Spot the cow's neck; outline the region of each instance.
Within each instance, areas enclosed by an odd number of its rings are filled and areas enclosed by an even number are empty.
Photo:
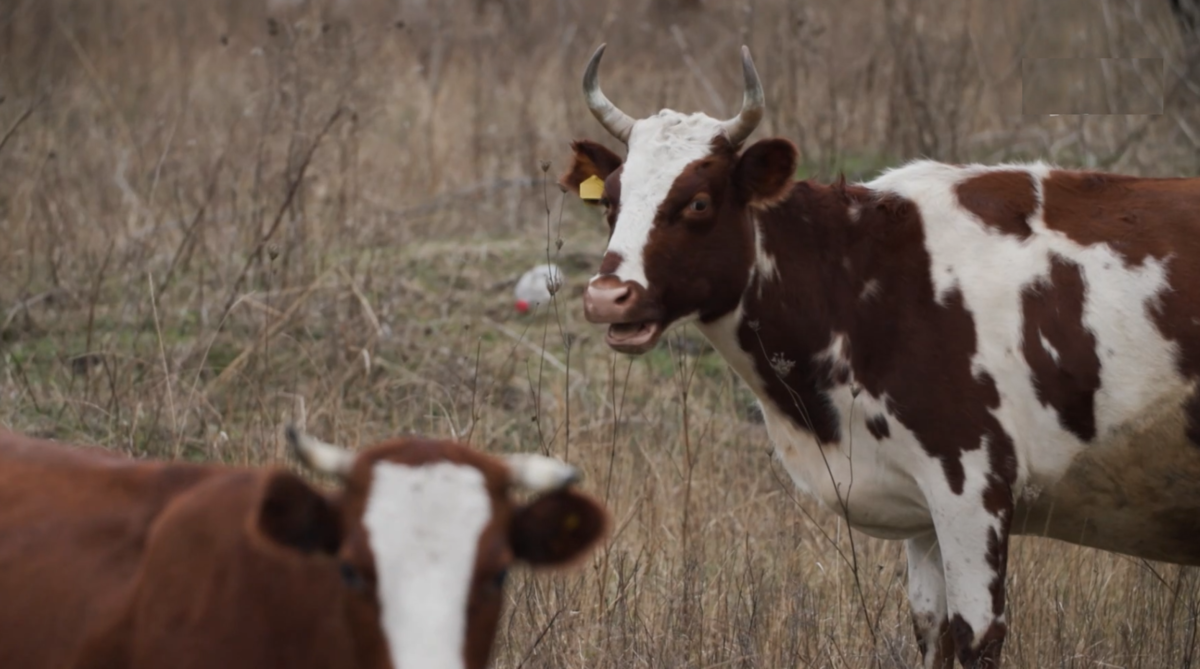
[[[892,236],[886,227],[899,221],[884,204],[870,201],[870,193],[861,187],[830,186],[803,182],[797,183],[790,198],[770,210],[749,212],[756,236],[756,261],[740,303],[734,311],[700,328],[726,360],[752,388],[762,402],[787,415],[797,428],[810,432],[822,443],[838,441],[843,421],[828,395],[834,387],[856,383],[853,362],[860,333],[897,331],[895,320],[900,313],[895,303],[878,309],[881,300],[903,300],[904,296],[890,291],[881,274],[906,266],[888,253],[904,254],[905,249],[877,243]],[[894,345],[880,346],[878,337],[870,336],[871,354],[889,354]]]

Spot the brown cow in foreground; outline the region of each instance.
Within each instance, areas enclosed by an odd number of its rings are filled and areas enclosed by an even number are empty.
[[[505,571],[515,561],[538,567],[567,564],[587,553],[607,530],[608,514],[593,500],[567,487],[579,477],[574,467],[537,455],[492,457],[455,443],[414,438],[388,441],[354,454],[288,429],[289,442],[307,466],[340,477],[342,489],[327,495],[287,471],[131,460],[98,450],[83,450],[0,431],[0,667],[25,669],[140,668],[202,669],[333,668],[475,669],[486,665],[500,612]],[[516,485],[545,494],[523,505],[511,495]]]

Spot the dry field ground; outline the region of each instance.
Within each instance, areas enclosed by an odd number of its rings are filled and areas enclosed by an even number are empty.
[[[694,331],[682,330],[639,360],[611,353],[582,317],[579,290],[598,263],[605,239],[600,218],[554,186],[573,136],[608,140],[586,110],[578,87],[581,69],[598,42],[610,42],[603,79],[609,96],[630,113],[646,115],[662,107],[731,115],[742,95],[737,45],[750,44],[767,90],[768,117],[756,136],[784,135],[802,147],[804,177],[863,177],[918,154],[956,161],[1036,158],[1143,174],[1192,174],[1200,170],[1200,118],[1166,0],[809,0],[348,0],[328,6],[270,7],[248,0],[0,0],[0,424],[41,436],[98,443],[134,456],[285,464],[279,427],[303,407],[309,430],[354,446],[406,431],[461,438],[486,451],[539,450],[568,459],[586,470],[586,488],[608,501],[617,521],[612,541],[577,573],[514,579],[496,653],[496,667],[911,667],[918,661],[907,612],[902,547],[849,532],[837,517],[798,497],[775,462],[749,393]],[[1009,667],[1189,667],[1197,665],[1200,573],[1032,539],[1016,539],[1011,557]],[[1162,115],[1023,116],[1021,58],[1102,57],[1162,58]],[[565,267],[568,284],[548,310],[521,317],[511,309],[511,281],[547,256]],[[1130,81],[1114,74],[1101,89],[1049,88],[1049,98],[1120,107]]]

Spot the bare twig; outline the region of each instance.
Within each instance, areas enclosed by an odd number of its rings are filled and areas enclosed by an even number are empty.
[[[14,122],[0,139],[0,152],[4,147],[17,130],[33,113],[36,109],[46,98],[42,97],[28,107]]]
[[[21,301],[9,309],[4,321],[0,325],[0,332],[7,330],[16,316],[20,313],[41,302],[61,296],[69,295],[69,292],[64,288],[54,288]]]
[[[565,364],[552,354],[546,351],[544,347],[540,347],[528,341],[525,337],[499,322],[485,315],[483,319],[498,331],[516,342],[523,347],[540,356],[544,361],[565,374],[569,371]],[[586,381],[580,380],[581,383]]]
[[[151,306],[164,378],[168,408],[171,420],[173,447],[172,445],[173,458],[178,459],[180,455],[179,448],[179,436],[178,423],[173,396],[172,374],[166,359],[165,348],[154,289],[154,282],[152,276],[148,271],[146,275],[150,296]]]
[[[291,181],[284,200],[281,204],[269,229],[257,243],[254,249],[247,255],[247,259],[238,275],[222,310],[222,314],[227,314],[232,307],[252,265],[279,228],[285,215],[301,185],[314,153],[333,126],[343,113],[344,108],[339,105],[309,146],[300,164],[295,176]]]
[[[287,325],[291,319],[307,302],[309,297],[336,267],[331,267],[319,276],[297,297],[283,314],[266,328],[262,337],[258,337],[224,368],[219,375],[204,388],[203,395],[209,395],[229,381],[235,376],[264,341],[268,341]]]
[[[699,66],[692,55],[688,44],[678,24],[671,24],[670,29],[673,38],[681,52],[684,63],[700,83],[708,97],[713,108],[725,111],[725,104],[709,78]]]
[[[197,210],[172,258],[164,277],[159,286],[158,291],[160,298],[167,291],[171,284],[177,264],[186,249],[194,245],[198,227],[204,218],[207,209],[215,196],[219,177],[225,158],[224,151],[218,159],[209,182],[205,198]]]
[[[376,314],[365,294],[363,293],[356,280],[344,269],[339,266],[338,271],[348,283],[352,292],[363,311],[363,314],[372,328],[374,337],[383,337],[384,331]]]

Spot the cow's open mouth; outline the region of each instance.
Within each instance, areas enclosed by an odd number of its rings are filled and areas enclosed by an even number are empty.
[[[662,331],[661,325],[654,321],[644,321],[642,322],[620,323],[610,324],[606,337],[606,342],[611,348],[624,353],[640,354],[650,350],[656,343]]]

